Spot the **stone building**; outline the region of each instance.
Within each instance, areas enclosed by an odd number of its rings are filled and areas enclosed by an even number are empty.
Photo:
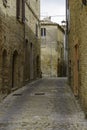
[[[62,67],[58,67],[60,66],[60,62],[63,60],[64,56],[64,31],[58,24],[51,21],[50,17],[46,17],[48,18],[43,18],[45,19],[41,21],[41,68],[43,76],[51,76],[53,77],[60,76],[60,71],[59,69],[63,70],[60,68]]]
[[[58,55],[58,59],[57,63],[58,61],[57,68],[57,76],[60,77],[65,77],[66,75],[66,61],[67,63],[66,58],[66,53],[65,40],[65,31],[63,27],[59,25],[57,25],[57,49]]]
[[[82,106],[86,113],[87,113],[87,1],[85,0],[77,0],[79,1],[73,0],[67,0],[67,21],[68,25],[67,27],[68,45],[68,53],[69,63],[68,67],[69,77],[69,82],[76,97],[77,96],[78,96]]]
[[[6,94],[11,92],[11,91],[16,89],[24,85],[28,82],[37,78],[38,77],[40,77],[40,26],[39,22],[40,12],[40,0],[26,0],[28,1],[22,0],[0,0],[0,90],[1,94]]]

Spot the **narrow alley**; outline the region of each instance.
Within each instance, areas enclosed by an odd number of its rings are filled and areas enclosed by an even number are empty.
[[[87,130],[87,124],[85,119],[84,114],[79,105],[78,100],[76,100],[70,88],[67,84],[67,79],[65,78],[45,78],[35,81],[12,93],[6,98],[2,102],[0,105],[0,130]]]

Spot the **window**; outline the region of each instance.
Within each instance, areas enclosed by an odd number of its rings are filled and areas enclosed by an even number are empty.
[[[46,36],[46,28],[41,28],[41,36]]]
[[[17,13],[16,11],[17,14],[16,15],[18,20],[21,20],[23,23],[25,20],[25,0],[16,0],[16,4],[17,10],[16,8]]]
[[[7,0],[3,0],[3,4],[6,8],[7,6]]]
[[[38,24],[36,24],[36,37],[38,37]]]

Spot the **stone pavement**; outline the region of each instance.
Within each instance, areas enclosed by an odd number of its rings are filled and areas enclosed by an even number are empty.
[[[27,85],[11,94],[0,104],[0,130],[87,130],[87,122],[84,117],[84,114],[79,105],[78,102],[73,95],[71,91],[71,90],[67,84],[66,79],[64,78],[56,79],[58,78],[46,78],[39,80]]]

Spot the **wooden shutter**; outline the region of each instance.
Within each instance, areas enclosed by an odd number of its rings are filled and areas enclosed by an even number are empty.
[[[36,37],[38,37],[38,25],[36,23]]]
[[[43,28],[41,28],[41,36],[43,36]]]
[[[44,36],[46,36],[46,28],[44,28]]]
[[[22,0],[22,22],[25,22],[25,0]]]
[[[20,17],[20,0],[16,0],[16,16],[18,20]]]

